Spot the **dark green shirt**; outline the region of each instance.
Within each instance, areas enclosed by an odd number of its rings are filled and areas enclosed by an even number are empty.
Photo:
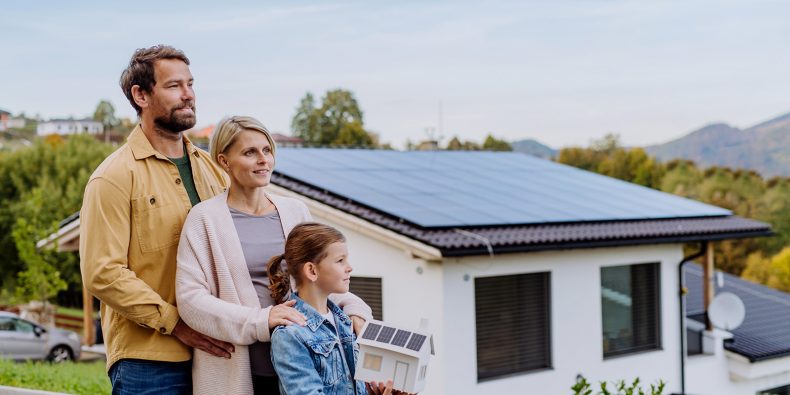
[[[180,158],[168,158],[177,166],[182,181],[181,183],[184,187],[190,199],[192,207],[200,202],[200,198],[197,192],[193,179],[189,155],[186,154],[186,148],[184,155]]]

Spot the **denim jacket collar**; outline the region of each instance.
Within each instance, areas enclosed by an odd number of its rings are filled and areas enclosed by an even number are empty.
[[[313,332],[317,331],[326,319],[313,307],[300,298],[295,291],[292,295],[292,299],[296,301],[295,309],[305,315],[307,323],[306,325]],[[336,304],[329,300],[326,301],[329,309],[333,314],[336,320],[340,320],[341,323],[348,326],[352,324],[350,319],[348,317]]]

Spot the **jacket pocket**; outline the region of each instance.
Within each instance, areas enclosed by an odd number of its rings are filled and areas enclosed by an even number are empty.
[[[343,376],[344,369],[339,342],[333,339],[312,341],[307,344],[312,352],[313,361],[325,386],[334,386]]]
[[[181,208],[164,201],[163,197],[158,194],[151,194],[132,199],[132,211],[135,228],[142,253],[154,252],[178,243],[182,225],[182,218],[177,213]]]

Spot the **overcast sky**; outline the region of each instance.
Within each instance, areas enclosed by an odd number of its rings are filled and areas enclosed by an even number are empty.
[[[134,112],[119,89],[117,80],[134,49],[165,42],[184,50],[191,60],[196,83],[198,126],[215,123],[225,114],[255,115],[273,130],[288,133],[296,105],[307,90],[320,97],[327,89],[344,88],[354,92],[363,109],[366,126],[396,146],[426,138],[426,128],[435,128],[446,141],[453,136],[480,141],[488,133],[509,140],[535,138],[551,146],[584,145],[608,132],[619,133],[627,146],[665,142],[712,122],[725,122],[743,128],[790,111],[790,1],[601,0],[477,1],[318,2],[293,1],[263,4],[230,1],[136,2],[46,1],[0,0],[0,108],[48,117],[90,116],[101,98],[110,99],[120,116],[134,117]]]

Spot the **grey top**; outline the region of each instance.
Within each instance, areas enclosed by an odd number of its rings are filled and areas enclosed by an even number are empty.
[[[260,216],[253,215],[229,208],[237,232],[252,281],[262,307],[272,306],[274,302],[270,295],[269,282],[266,268],[270,258],[283,253],[284,249],[285,239],[279,214],[277,211]],[[252,375],[260,376],[276,376],[270,357],[270,342],[256,342],[249,347],[250,358]]]

